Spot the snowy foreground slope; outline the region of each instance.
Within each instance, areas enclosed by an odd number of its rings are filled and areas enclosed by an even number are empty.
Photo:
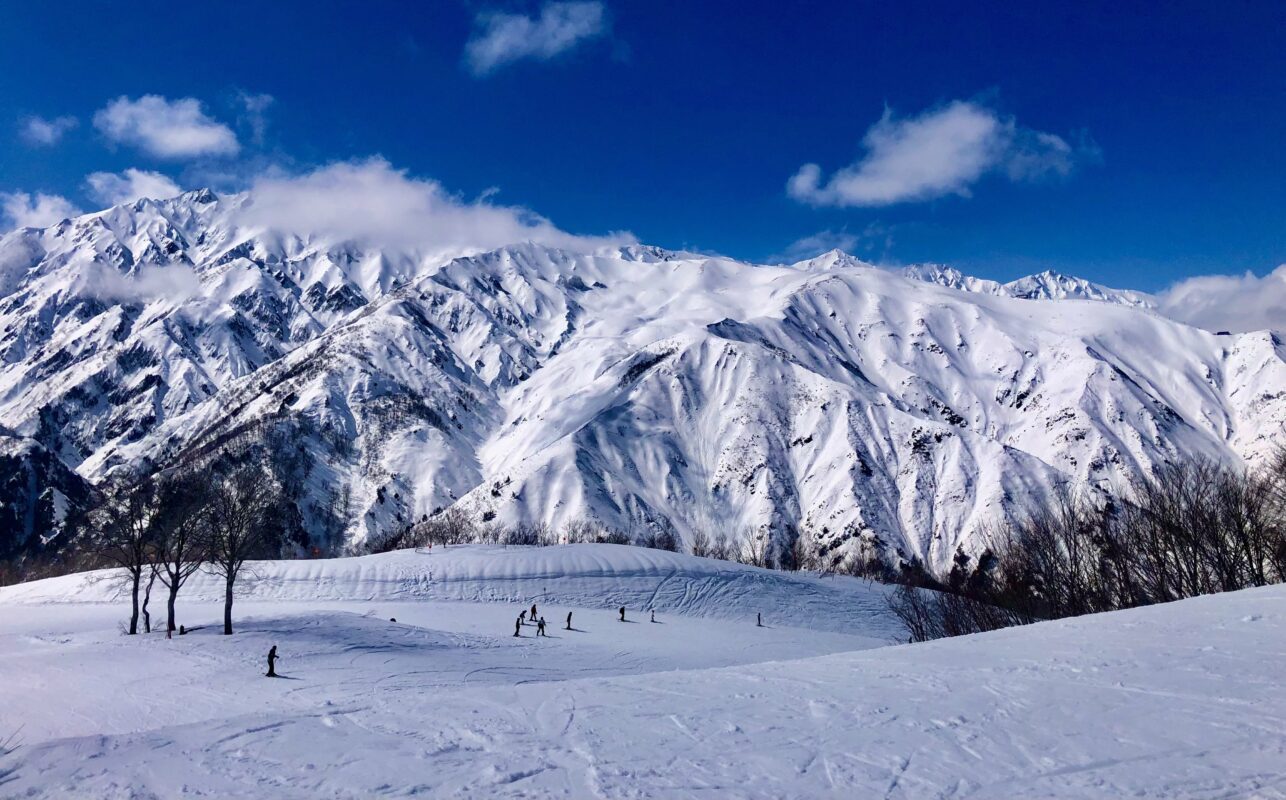
[[[264,564],[236,636],[217,636],[210,626],[167,642],[161,635],[122,637],[113,628],[123,608],[105,604],[105,583],[70,577],[0,591],[0,722],[21,729],[24,746],[0,766],[0,797],[368,797],[372,796],[579,797],[1025,797],[1286,798],[1286,588],[1272,587],[921,645],[884,646],[895,632],[878,601],[883,590],[851,579],[811,579],[610,546],[570,546],[531,551],[475,548],[301,564]],[[551,624],[550,639],[510,636],[518,602],[537,602]],[[604,605],[655,597],[660,610],[655,625],[633,604],[624,624]],[[218,618],[218,607],[203,600],[181,604],[186,623],[207,626]],[[281,681],[261,678],[263,653],[275,642],[283,653]],[[577,602],[573,632],[560,629],[567,607],[536,592]],[[806,607],[791,605],[800,593],[822,600]],[[766,628],[753,625],[754,609],[764,612]]]
[[[86,488],[132,466],[161,467],[254,439],[265,440],[293,494],[301,541],[331,553],[398,530],[452,504],[495,524],[544,523],[557,530],[582,518],[635,533],[666,527],[688,542],[695,532],[768,535],[779,549],[808,528],[832,559],[868,549],[948,568],[958,547],[976,551],[982,526],[1023,510],[1061,485],[1120,487],[1165,461],[1203,456],[1234,464],[1255,463],[1279,440],[1286,413],[1286,348],[1270,330],[1223,336],[1164,318],[1146,296],[1047,272],[1007,284],[972,279],[946,267],[880,270],[837,251],[786,267],[638,246],[562,249],[523,242],[481,254],[411,252],[267,227],[254,221],[254,197],[198,191],[163,201],[147,200],[0,237],[0,503],[20,510],[0,536],[0,559],[40,549]]]

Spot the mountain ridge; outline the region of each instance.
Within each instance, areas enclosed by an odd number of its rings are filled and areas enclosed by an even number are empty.
[[[579,251],[528,243],[446,258],[247,225],[239,217],[252,198],[197,190],[167,201],[142,200],[0,239],[0,424],[33,441],[90,485],[139,464],[160,467],[244,430],[270,437],[299,461],[298,523],[310,543],[332,549],[351,547],[457,503],[480,519],[560,525],[583,517],[630,531],[666,527],[684,540],[698,530],[769,536],[781,548],[804,527],[833,555],[866,548],[946,567],[958,549],[978,550],[982,528],[1069,484],[1119,487],[1168,459],[1197,456],[1253,464],[1272,447],[1286,418],[1286,370],[1281,343],[1271,331],[1219,337],[1160,316],[1149,296],[1048,272],[1000,285],[933,264],[889,271],[836,251],[788,266],[769,266],[632,244]]]

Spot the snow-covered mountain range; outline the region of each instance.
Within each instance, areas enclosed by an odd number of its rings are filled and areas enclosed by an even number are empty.
[[[769,530],[779,543],[808,527],[831,554],[870,545],[946,566],[957,548],[974,546],[979,528],[1066,484],[1114,488],[1165,460],[1196,455],[1252,464],[1270,451],[1286,420],[1286,350],[1272,331],[1220,336],[1163,317],[1149,297],[1047,272],[1005,284],[972,278],[946,267],[876,268],[837,251],[790,266],[767,266],[642,246],[557,248],[527,242],[488,252],[428,255],[256,226],[241,213],[251,198],[196,191],[165,201],[146,200],[0,238],[0,482],[2,559],[56,533],[64,508],[85,488],[132,464],[158,466],[247,437],[267,438],[295,464],[300,518],[314,545],[340,549],[458,503],[486,521],[563,523],[586,518],[626,530],[668,525],[678,533]]]

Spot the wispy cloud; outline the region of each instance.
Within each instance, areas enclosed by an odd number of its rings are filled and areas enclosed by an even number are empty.
[[[20,128],[20,134],[23,140],[33,146],[44,147],[53,146],[61,140],[64,134],[78,126],[78,119],[73,116],[60,116],[53,119],[47,119],[37,116],[31,116],[22,120]]]
[[[86,177],[87,189],[91,197],[106,205],[115,205],[133,202],[141,198],[164,199],[173,197],[183,192],[178,184],[162,173],[129,168],[120,173],[98,172],[92,173]]]
[[[205,114],[199,101],[193,98],[180,98],[172,101],[157,95],[145,95],[135,100],[121,95],[94,115],[94,126],[111,142],[138,147],[147,153],[160,158],[179,159],[206,156],[235,155],[241,147],[231,128]]]
[[[1241,332],[1266,329],[1286,331],[1286,263],[1261,278],[1249,272],[1242,275],[1211,275],[1194,277],[1181,281],[1158,295],[1159,310],[1171,318],[1213,331]]]
[[[450,194],[436,181],[411,177],[379,157],[363,161],[335,163],[302,175],[266,175],[255,179],[249,190],[251,199],[238,220],[242,224],[290,231],[299,234],[354,241],[415,251],[427,256],[448,257],[478,252],[528,240],[559,247],[583,249],[634,242],[629,233],[599,237],[581,237],[560,230],[548,220],[526,209],[494,204],[485,199],[468,202]]]
[[[581,43],[605,34],[610,26],[602,2],[573,2],[549,2],[543,5],[537,17],[491,11],[480,13],[476,20],[475,31],[465,47],[466,62],[475,76],[484,76],[504,65],[524,59],[547,60],[572,49]]]
[[[254,94],[241,91],[238,95],[237,99],[242,111],[240,122],[250,128],[252,142],[256,145],[263,145],[267,126],[267,109],[276,101],[272,95],[264,93]]]
[[[1074,147],[1060,136],[1019,127],[1015,120],[977,102],[957,101],[910,118],[896,118],[890,110],[864,134],[865,153],[858,161],[825,178],[819,164],[804,164],[788,182],[787,191],[796,200],[818,206],[878,206],[928,200],[948,195],[970,196],[970,187],[988,173],[997,172],[1016,182],[1070,174],[1079,160],[1090,155],[1093,147]]]
[[[0,216],[10,227],[23,228],[28,227],[41,228],[51,226],[65,219],[84,213],[63,196],[38,193],[33,195],[25,192],[0,193]]]
[[[96,297],[104,301],[127,302],[160,299],[172,301],[181,301],[199,294],[201,286],[199,277],[189,266],[144,264],[127,275],[110,265],[95,262],[77,271],[71,290],[78,295]]]
[[[861,232],[851,232],[846,228],[838,230],[830,229],[820,231],[798,239],[779,252],[769,257],[768,262],[788,264],[806,260],[833,250],[839,250],[852,255],[861,255],[868,258],[884,259],[893,245],[893,237],[891,229],[881,223],[873,222],[865,227]]]

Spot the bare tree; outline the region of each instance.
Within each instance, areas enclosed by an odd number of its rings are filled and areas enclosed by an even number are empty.
[[[163,480],[160,492],[161,509],[154,527],[153,546],[154,570],[167,590],[167,632],[176,630],[176,603],[179,592],[184,583],[203,566],[207,551],[208,540],[205,507],[209,499],[206,480],[194,474],[180,474]]]
[[[5,762],[20,746],[18,736],[20,728],[4,738],[0,739],[0,785],[10,782],[14,777],[17,770],[17,766],[7,766]]]
[[[101,503],[87,515],[87,523],[95,549],[106,561],[121,568],[130,589],[132,608],[128,631],[130,635],[137,634],[140,611],[140,586],[144,570],[149,568],[149,549],[153,523],[157,510],[157,492],[155,483],[151,479],[130,475],[114,481],[107,487]]]
[[[759,531],[748,527],[745,531],[742,544],[738,556],[738,562],[745,564],[758,567],[769,567],[769,537],[767,531]]]
[[[264,555],[268,547],[270,516],[277,506],[276,489],[267,472],[255,465],[240,468],[229,476],[217,478],[210,487],[208,502],[203,506],[205,523],[208,527],[209,547],[206,567],[208,571],[223,578],[225,583],[224,618],[224,635],[232,635],[232,613],[235,584],[247,560]]]
[[[720,531],[715,536],[710,546],[709,557],[726,561],[731,559],[731,549],[726,532]]]
[[[689,542],[690,552],[693,556],[704,557],[709,557],[711,552],[711,541],[709,536],[704,529],[694,528],[689,537]]]

